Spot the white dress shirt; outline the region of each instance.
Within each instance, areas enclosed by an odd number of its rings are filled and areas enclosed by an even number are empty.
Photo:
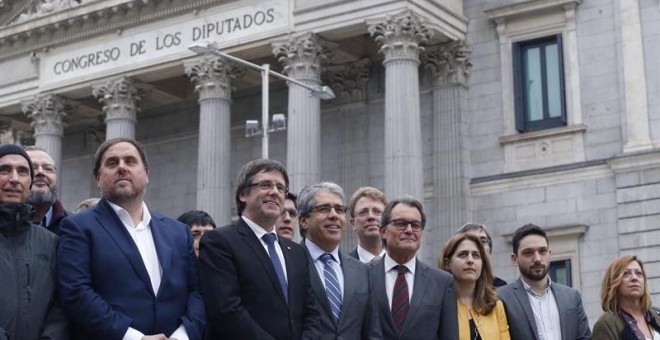
[[[364,263],[368,263],[372,261],[376,256],[374,255],[370,252],[363,248],[358,244],[357,247],[357,252],[359,260]],[[385,254],[387,252],[383,248],[378,256],[382,258]]]
[[[118,216],[135,243],[137,247],[149,276],[154,294],[157,296],[162,277],[162,269],[160,265],[150,225],[151,216],[146,204],[142,201],[142,220],[135,226],[129,213],[121,207],[109,201],[108,203]],[[130,326],[124,335],[123,340],[138,340],[142,338],[144,334]],[[169,338],[173,338],[181,340],[189,340],[187,333],[182,323],[178,328]]]
[[[384,259],[386,292],[387,294],[389,307],[391,308],[393,296],[393,291],[396,280],[398,276],[398,271],[394,268],[399,265],[399,264],[386,254]],[[416,257],[413,257],[411,260],[403,264],[408,270],[405,276],[408,288],[408,297],[410,302],[413,292],[414,282],[414,278],[416,266]]]
[[[241,218],[243,219],[259,240],[268,256],[268,247],[267,243],[263,239],[263,235],[267,234],[266,230],[261,227],[243,215]],[[288,278],[285,259],[279,242],[275,242],[274,244],[276,252],[283,267],[283,271],[285,278],[288,284]],[[270,233],[276,236],[276,241],[279,241],[274,226]]]
[[[321,280],[325,288],[326,283],[324,273],[324,262],[319,258],[326,253],[326,252],[319,247],[314,243],[307,238],[306,238],[304,242],[313,260],[318,273]],[[331,262],[331,266],[335,272],[337,276],[340,291],[343,302],[344,290],[344,277],[343,272],[341,266],[341,261],[339,255],[338,246],[330,253],[335,260]]]
[[[562,340],[561,333],[561,328],[558,307],[553,293],[551,287],[552,283],[548,275],[548,284],[543,295],[538,295],[525,281],[521,279],[522,282],[529,299],[533,312],[539,335],[539,340]]]

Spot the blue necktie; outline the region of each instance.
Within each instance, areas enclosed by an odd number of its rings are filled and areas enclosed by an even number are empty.
[[[262,237],[268,246],[268,250],[269,256],[279,280],[280,285],[284,295],[285,299],[288,304],[288,287],[283,268],[275,248],[275,243],[277,238],[275,234],[269,233]]]
[[[318,258],[324,263],[324,274],[325,288],[326,292],[330,305],[332,313],[334,318],[335,324],[338,324],[341,310],[342,302],[342,297],[339,284],[337,275],[335,271],[332,266],[332,262],[334,259],[332,255],[328,253],[325,253]]]

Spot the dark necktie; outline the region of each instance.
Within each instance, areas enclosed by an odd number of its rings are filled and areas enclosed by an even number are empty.
[[[287,283],[281,262],[275,248],[275,243],[277,238],[275,234],[269,233],[262,237],[266,243],[268,247],[268,251],[270,259],[272,263],[276,273],[282,290],[286,301],[288,302],[288,287]]]
[[[342,297],[339,284],[337,275],[335,271],[332,266],[333,257],[330,253],[325,253],[318,258],[324,263],[324,274],[325,288],[328,299],[329,300],[335,323],[338,324],[341,310],[342,302]]]
[[[398,275],[394,285],[391,310],[393,320],[397,329],[397,332],[400,333],[406,318],[409,308],[409,298],[408,287],[405,275],[407,271],[406,267],[402,265],[399,265],[394,268],[398,271]]]

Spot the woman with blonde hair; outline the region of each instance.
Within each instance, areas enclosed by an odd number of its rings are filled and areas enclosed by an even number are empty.
[[[460,233],[453,236],[444,247],[439,260],[439,267],[451,273],[454,277],[454,282],[457,299],[459,334],[459,340],[510,340],[509,329],[503,304],[498,298],[492,285],[493,275],[489,259],[482,244],[477,236],[467,233]]]
[[[602,309],[605,313],[601,316],[594,326],[592,338],[600,340],[660,340],[660,314],[651,308],[651,300],[648,288],[647,278],[642,261],[635,256],[627,255],[615,259],[609,266],[603,277],[600,296]]]

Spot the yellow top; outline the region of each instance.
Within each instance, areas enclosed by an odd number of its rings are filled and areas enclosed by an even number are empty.
[[[485,316],[479,314],[473,309],[470,310],[482,340],[510,340],[509,328],[503,304],[499,299],[494,308],[489,315]],[[468,306],[459,301],[457,301],[459,332],[459,340],[471,340],[470,337],[469,321]]]

